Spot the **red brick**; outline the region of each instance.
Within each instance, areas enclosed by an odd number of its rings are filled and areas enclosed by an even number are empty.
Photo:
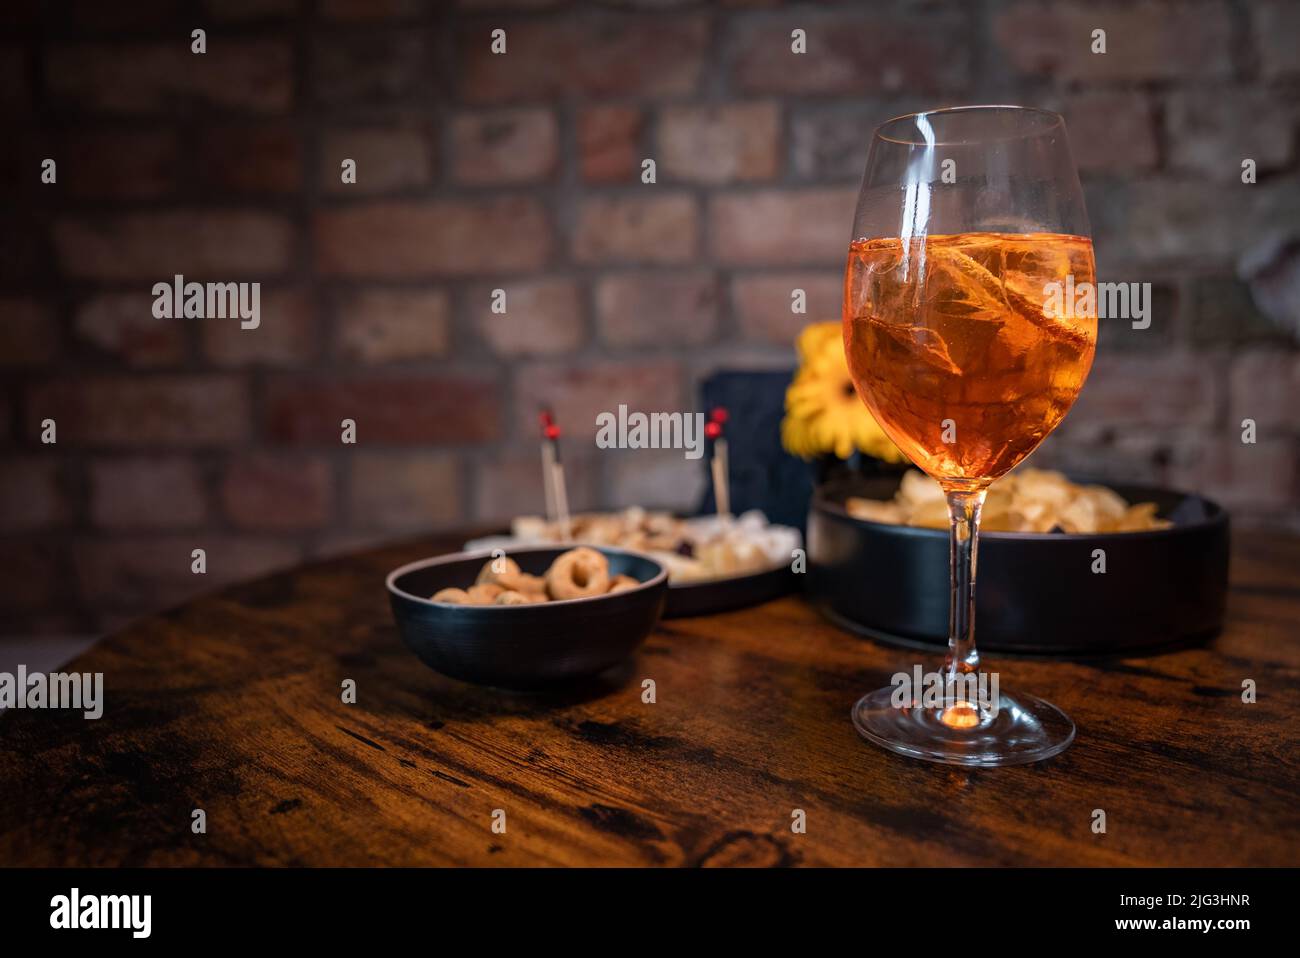
[[[512,197],[488,200],[448,200],[402,203],[373,203],[317,213],[314,224],[318,269],[325,274],[376,278],[511,272],[540,268],[550,257],[552,238],[549,220],[541,205],[532,199]]]
[[[73,554],[77,578],[83,597],[100,609],[141,614],[156,611],[202,593],[292,566],[302,559],[300,547],[282,540],[192,532],[184,535],[150,536],[131,535],[74,542]],[[206,574],[192,573],[192,550],[202,548],[206,555]]]
[[[698,507],[707,485],[704,459],[688,460],[682,450],[622,450],[609,454],[606,467],[607,481],[605,505],[612,508],[639,506],[647,508],[692,512]]]
[[[1213,358],[1188,354],[1159,356],[1123,354],[1099,354],[1076,405],[1061,428],[1071,437],[1084,439],[1119,427],[1207,427],[1216,421],[1221,389]]]
[[[804,189],[783,191],[774,190],[716,195],[708,202],[709,229],[716,257],[723,262],[741,265],[770,265],[785,266],[799,264],[837,267],[846,261],[851,225],[856,205],[856,189]]]
[[[1300,407],[1300,354],[1290,351],[1242,353],[1233,359],[1230,376],[1230,430],[1240,435],[1242,419],[1255,419],[1258,433],[1262,435],[1300,434],[1300,429],[1294,419],[1294,411]]]
[[[720,292],[717,278],[712,272],[696,271],[688,273],[656,273],[639,271],[604,278],[596,285],[595,296],[597,323],[601,338],[610,346],[621,347],[672,344],[694,345],[712,341],[717,335]]]
[[[994,23],[995,38],[1013,68],[1028,74],[1057,76],[1066,80],[1136,81],[1187,78],[1205,80],[1231,74],[1232,28],[1225,3],[1172,4],[1060,3],[1049,6],[1031,0],[1002,7]],[[1106,53],[1092,53],[1093,29],[1106,30]]]
[[[44,365],[57,355],[60,337],[57,319],[49,307],[32,297],[0,297],[0,367]]]
[[[92,521],[98,526],[114,529],[157,529],[193,527],[206,521],[208,509],[202,477],[196,464],[188,458],[151,456],[122,459],[104,459],[93,461],[90,470],[91,489],[90,510]]]
[[[496,439],[500,429],[500,386],[493,377],[466,373],[437,373],[425,378],[327,378],[274,380],[267,384],[265,403],[265,429],[272,438],[283,441],[341,446],[341,420],[350,418],[356,422],[357,445],[480,442]]]
[[[68,501],[60,479],[59,462],[53,458],[30,456],[7,456],[0,460],[0,528],[6,531],[45,528],[59,525],[67,521],[69,514]]]
[[[459,470],[454,459],[438,454],[398,454],[361,452],[351,459],[349,516],[351,526],[413,531],[463,522]]]
[[[266,114],[284,112],[291,106],[293,94],[292,48],[285,41],[210,36],[207,54],[192,54],[187,31],[168,42],[120,44],[78,44],[59,47],[50,52],[45,75],[55,100],[82,108],[102,112],[136,114],[210,107]]]
[[[971,43],[963,17],[934,13],[924,17],[900,18],[874,10],[843,14],[793,13],[735,20],[729,41],[734,52],[730,65],[733,88],[746,92],[802,94],[837,93],[858,96],[872,92],[905,90],[927,92],[962,89],[968,80]],[[793,29],[806,30],[807,52],[799,55],[791,51]]]
[[[660,115],[658,127],[658,173],[665,178],[714,184],[771,179],[779,173],[780,111],[776,104],[767,101],[702,107],[671,107]]]
[[[580,348],[586,339],[585,313],[578,287],[568,280],[543,279],[505,282],[496,287],[476,287],[468,293],[469,308],[479,335],[497,355],[509,358],[566,354]],[[500,314],[491,312],[492,292],[496,288],[506,292],[506,313]]]
[[[453,174],[457,181],[467,184],[500,184],[530,182],[550,178],[555,172],[558,161],[558,132],[554,113],[547,109],[512,109],[456,115],[452,120]]]
[[[683,360],[686,381],[691,386],[687,393],[689,409],[698,391],[694,385],[720,371],[749,370],[757,372],[772,371],[788,373],[795,365],[794,350],[790,345],[771,345],[729,341],[724,337],[723,342],[693,349]]]
[[[1029,1],[1007,5],[993,22],[996,42],[1009,63],[1021,72],[1044,75],[1066,71],[1065,60],[1071,61],[1069,72],[1078,75],[1083,57],[1100,55],[1091,53],[1092,31],[1096,25],[1080,26],[1076,19],[1043,4]]]
[[[1285,168],[1293,157],[1293,110],[1292,105],[1263,90],[1241,89],[1216,89],[1203,91],[1174,93],[1169,97],[1165,115],[1170,167],[1214,179],[1240,184],[1243,158],[1254,159],[1260,172]]]
[[[295,239],[288,221],[277,215],[253,212],[180,210],[168,212],[127,214],[101,219],[62,217],[53,226],[53,243],[64,274],[83,279],[168,281],[178,272],[190,279],[209,277],[230,281],[280,272],[289,266]]]
[[[841,273],[765,273],[757,275],[741,275],[733,278],[731,286],[733,308],[745,339],[791,347],[801,330],[810,323],[829,320],[839,321],[842,308],[844,278]],[[793,292],[797,288],[805,292],[805,314],[792,312]]]
[[[1267,0],[1250,5],[1255,45],[1259,52],[1260,71],[1265,79],[1273,80],[1300,77],[1300,45],[1296,42],[1300,34],[1300,8],[1290,0]]]
[[[545,515],[545,501],[539,448],[535,445],[526,451],[509,451],[501,453],[491,460],[476,464],[473,485],[475,495],[474,518],[478,520],[500,521],[504,527],[517,515]],[[600,491],[602,484],[595,452],[576,454],[567,445],[564,454],[566,495],[570,509],[575,512],[593,510],[600,506]]]
[[[1063,111],[1066,120],[1071,150],[1079,170],[1124,173],[1138,172],[1152,169],[1158,161],[1154,118],[1150,104],[1141,93],[1094,92],[1075,95],[1068,100]]]
[[[314,308],[308,290],[300,288],[277,289],[262,286],[259,325],[254,328],[244,329],[239,318],[207,318],[191,322],[198,322],[205,355],[215,364],[229,366],[268,365],[307,365],[317,356],[319,339]]]
[[[313,456],[250,453],[237,456],[227,467],[220,486],[220,496],[226,514],[237,527],[264,531],[321,528],[330,521],[333,502],[333,471],[327,459]]]
[[[627,96],[652,97],[690,94],[698,87],[708,46],[708,23],[702,16],[684,13],[666,15],[602,14],[541,20],[476,21],[458,32],[457,47],[463,65],[460,77],[462,96],[469,102],[544,101],[567,95],[598,97]],[[507,54],[497,55],[491,52],[491,30],[498,28],[507,31]]]
[[[613,105],[588,107],[579,112],[577,122],[579,159],[582,178],[590,182],[635,181],[639,178],[641,161],[645,158],[640,147],[645,118],[641,110],[631,106]]]
[[[584,360],[561,363],[538,363],[525,365],[517,371],[515,393],[516,433],[531,438],[539,409],[546,407],[553,410],[570,448],[593,444],[597,431],[596,416],[603,412],[617,413],[619,404],[626,404],[630,411],[683,411],[682,367],[672,360],[629,362]]]
[[[25,404],[28,434],[38,439],[43,418],[56,419],[58,443],[124,445],[162,444],[184,446],[232,442],[247,438],[249,423],[249,399],[243,380],[217,375],[170,375],[146,377],[109,376],[64,378],[30,387]]]
[[[447,355],[450,347],[450,307],[448,295],[442,290],[363,289],[345,293],[339,302],[335,327],[336,353],[346,359],[365,364],[434,358]]]
[[[313,83],[317,101],[324,105],[340,107],[349,106],[377,105],[400,101],[414,101],[430,88],[433,58],[423,31],[406,29],[375,33],[371,31],[350,31],[319,36],[315,40],[312,53]]]
[[[152,314],[153,296],[147,293],[106,293],[93,296],[76,306],[73,323],[74,335],[100,353],[133,367],[154,367],[180,364],[186,355],[183,321],[156,319]]]
[[[885,97],[858,98],[803,105],[789,112],[790,165],[793,173],[802,180],[826,185],[837,180],[856,187],[860,184],[866,162],[871,131],[887,119],[934,107],[933,98],[919,93]]]
[[[432,181],[434,160],[429,131],[420,125],[381,127],[356,127],[329,131],[324,137],[320,165],[320,182],[325,193],[345,195],[369,195],[427,187]],[[347,158],[356,162],[356,179],[354,183],[344,183],[342,179],[342,164]]]
[[[177,137],[172,131],[103,131],[69,130],[45,138],[33,147],[41,156],[33,158],[33,169],[38,169],[41,158],[52,157],[58,162],[58,187],[74,197],[119,199],[153,199],[173,195],[177,184],[177,171],[181,166]]]
[[[689,195],[659,192],[659,187],[647,186],[647,195],[622,197],[590,196],[581,202],[573,245],[573,255],[579,263],[602,263],[635,262],[670,264],[691,262],[696,258],[698,247],[698,215],[694,199]]]
[[[277,124],[205,127],[199,139],[197,170],[200,184],[204,189],[222,193],[294,193],[302,188],[302,142],[298,132],[293,126]]]

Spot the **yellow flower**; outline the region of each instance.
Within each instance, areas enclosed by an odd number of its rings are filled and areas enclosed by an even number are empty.
[[[857,394],[850,378],[839,323],[831,321],[811,324],[802,331],[796,344],[800,365],[786,393],[785,414],[781,427],[783,445],[788,451],[805,459],[829,453],[847,460],[855,450],[891,462],[903,462],[903,455],[881,429]]]

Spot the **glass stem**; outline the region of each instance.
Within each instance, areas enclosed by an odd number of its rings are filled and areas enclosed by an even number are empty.
[[[945,680],[950,683],[961,674],[979,672],[980,661],[975,642],[974,619],[978,537],[980,516],[987,489],[973,490],[947,490],[947,499],[950,516],[950,625],[949,649],[945,667]]]

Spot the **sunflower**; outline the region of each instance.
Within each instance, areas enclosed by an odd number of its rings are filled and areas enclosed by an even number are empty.
[[[855,450],[891,462],[903,462],[903,455],[885,434],[857,395],[849,374],[838,321],[812,323],[801,332],[796,344],[800,366],[787,390],[785,404],[786,415],[781,424],[782,444],[790,452],[807,460],[828,453],[847,460]]]

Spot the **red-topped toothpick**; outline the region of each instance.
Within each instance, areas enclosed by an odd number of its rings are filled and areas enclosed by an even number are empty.
[[[544,409],[539,412],[539,420],[542,439],[541,443],[542,475],[544,490],[546,517],[548,522],[556,522],[556,510],[554,488],[554,468],[556,455],[553,442],[549,441],[548,431],[553,425],[553,414],[548,410]]]
[[[714,490],[717,515],[729,517],[731,513],[729,488],[728,443],[723,434],[723,425],[728,419],[727,410],[722,407],[715,407],[711,412],[710,419],[705,426],[705,435],[712,443],[711,472]]]
[[[549,520],[558,524],[562,541],[569,541],[571,537],[571,521],[568,508],[565,478],[559,448],[560,430],[550,410],[543,410],[540,416],[543,439],[542,444],[543,474]]]

